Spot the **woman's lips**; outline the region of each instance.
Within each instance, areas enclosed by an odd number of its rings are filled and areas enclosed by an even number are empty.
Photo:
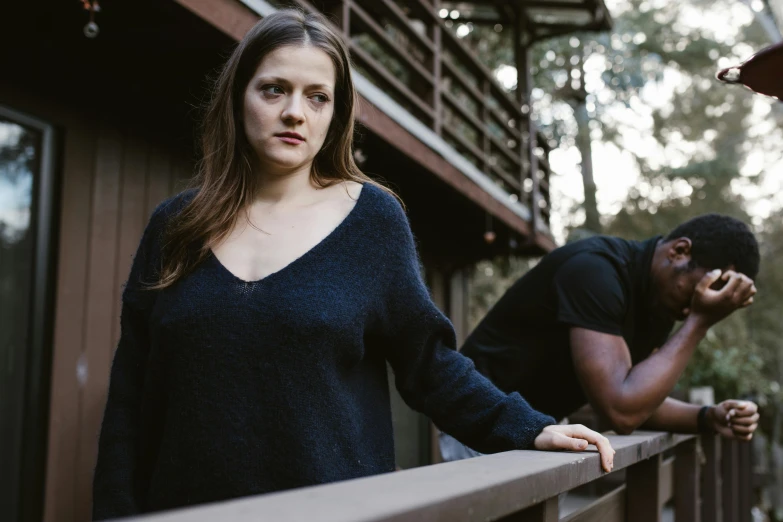
[[[291,133],[282,133],[277,135],[276,135],[280,140],[286,143],[294,145],[298,145],[304,142],[306,140],[302,136],[297,134]]]

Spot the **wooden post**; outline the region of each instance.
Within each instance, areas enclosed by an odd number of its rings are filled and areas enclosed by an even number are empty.
[[[350,41],[350,26],[351,6],[352,0],[343,0],[342,4],[341,17],[341,28],[343,32],[343,35],[346,41]]]
[[[428,23],[432,23],[431,36],[434,48],[434,52],[432,56],[432,66],[434,82],[432,93],[432,97],[434,113],[434,123],[433,128],[436,134],[441,135],[442,130],[443,115],[441,91],[442,83],[442,47],[441,22],[437,20]],[[432,0],[433,10],[437,13],[440,7],[440,0]]]
[[[429,270],[427,270],[428,282],[431,292],[431,296],[433,301],[444,313],[448,313],[447,304],[446,277],[441,269],[437,266],[429,265]],[[435,425],[430,420],[430,464],[437,464],[442,462],[442,459],[439,446],[439,431]]]
[[[698,452],[697,439],[692,439],[677,446],[674,464],[674,489],[675,521],[680,522],[701,522],[699,506],[700,490],[700,464],[698,460]]]
[[[627,476],[626,503],[626,520],[637,522],[657,522],[661,521],[662,508],[659,498],[661,455],[659,454],[638,463],[628,468]]]
[[[736,441],[726,439],[721,441],[722,457],[722,492],[723,514],[723,522],[740,522],[738,498],[739,482],[738,449]]]
[[[751,522],[752,518],[752,501],[753,487],[752,482],[753,478],[752,473],[752,447],[750,443],[746,442],[735,442],[738,453],[738,489],[736,493],[738,498],[739,522]]]
[[[483,126],[481,136],[481,147],[484,153],[483,164],[485,173],[489,176],[490,170],[491,145],[489,133],[489,121],[491,117],[489,105],[488,101],[491,94],[491,89],[489,79],[485,79],[482,86],[483,96],[483,102],[481,110],[481,119]]]
[[[322,3],[319,7],[328,20],[332,22],[341,32],[346,41],[350,41],[350,20],[351,4],[352,0],[330,0],[332,1]],[[300,4],[301,7],[306,8]]]
[[[532,101],[531,97],[532,87],[532,77],[530,71],[531,54],[530,49],[531,32],[528,26],[528,21],[521,7],[516,7],[516,21],[514,36],[514,44],[517,73],[517,98],[522,109],[523,115],[519,127],[523,145],[521,161],[522,166],[527,164],[528,169],[522,169],[520,181],[524,190],[524,184],[526,177],[530,178],[532,185],[530,196],[527,200],[529,202],[531,218],[531,230],[529,240],[534,243],[537,232],[537,227],[540,217],[538,167],[538,159],[535,154],[536,142],[536,128],[532,118]],[[520,196],[524,196],[523,192]]]
[[[525,38],[525,28],[523,24],[522,13],[521,7],[515,5],[514,10],[515,17],[512,40],[513,39],[515,66],[517,70],[517,76],[516,97],[520,108],[529,102],[528,97],[528,93],[529,89],[527,81],[527,74],[528,66],[526,49],[522,47],[521,43]],[[520,185],[522,189],[519,194],[521,203],[526,201],[524,186],[525,179],[529,174],[529,168],[527,168],[528,158],[529,139],[525,139],[525,124],[527,119],[523,117],[517,120],[517,128],[520,134],[520,142],[518,146],[520,153]],[[528,111],[528,118],[531,116]]]
[[[540,503],[530,507],[520,512],[509,515],[498,520],[497,522],[557,522],[559,519],[559,508],[558,497],[552,497]]]
[[[701,439],[701,444],[704,455],[704,466],[702,476],[702,493],[701,516],[702,522],[723,522],[722,513],[721,495],[722,485],[720,470],[721,470],[721,442],[718,435],[710,434],[704,434]]]

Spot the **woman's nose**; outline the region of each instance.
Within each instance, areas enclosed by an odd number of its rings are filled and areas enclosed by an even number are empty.
[[[289,121],[303,121],[304,119],[303,101],[301,96],[297,95],[293,95],[288,98],[286,105],[282,114],[282,119]]]

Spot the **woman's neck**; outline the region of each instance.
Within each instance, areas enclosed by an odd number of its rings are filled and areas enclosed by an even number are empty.
[[[308,166],[288,172],[278,173],[268,173],[263,176],[255,201],[259,203],[272,204],[286,203],[287,204],[295,204],[312,200],[313,194],[320,188],[312,182],[311,175],[311,165]]]

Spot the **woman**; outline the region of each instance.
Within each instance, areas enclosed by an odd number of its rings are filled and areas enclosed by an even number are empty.
[[[370,475],[395,469],[386,361],[395,369],[397,387],[409,405],[431,416],[439,427],[483,453],[535,446],[540,449],[584,449],[589,442],[598,444],[608,471],[613,452],[605,438],[582,427],[550,426],[554,420],[531,409],[518,395],[503,395],[454,350],[455,340],[451,324],[431,302],[421,278],[416,250],[405,214],[393,195],[360,172],[351,158],[355,98],[345,46],[319,16],[284,10],[258,23],[239,44],[218,79],[203,127],[203,159],[195,188],[159,205],[146,229],[123,294],[122,333],[114,361],[94,483],[94,514],[96,519],[164,509]]]

